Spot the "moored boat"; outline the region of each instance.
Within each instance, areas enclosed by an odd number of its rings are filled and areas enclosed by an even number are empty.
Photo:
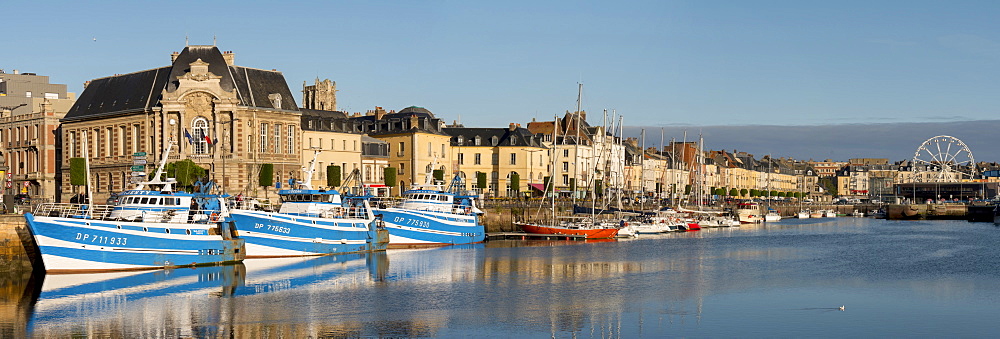
[[[163,169],[172,144],[168,148],[153,179],[138,184],[136,188],[121,193],[117,205],[54,203],[40,204],[33,212],[24,214],[27,225],[36,240],[46,272],[59,273],[149,269],[183,266],[211,265],[241,261],[245,256],[244,241],[237,236],[232,224],[226,217],[227,211],[221,196],[205,192],[197,193],[177,192],[173,190],[174,179],[162,181]]]
[[[616,237],[619,231],[619,227],[612,227],[601,223],[585,222],[571,222],[563,221],[554,225],[547,225],[531,223],[516,222],[514,223],[526,233],[533,234],[573,235],[583,236],[589,239],[597,239],[612,238]]]
[[[752,202],[743,202],[738,204],[736,211],[738,218],[739,222],[744,224],[753,223],[760,223],[763,219],[763,218],[759,204]]]
[[[362,252],[385,250],[388,242],[388,234],[370,206],[369,199],[365,197],[344,197],[336,190],[314,189],[310,184],[316,161],[315,156],[297,189],[282,190],[278,193],[282,201],[280,209],[276,212],[246,209],[234,209],[230,211],[230,216],[234,221],[241,237],[246,240],[247,257],[274,257],[320,255]]]
[[[423,185],[417,185],[403,194],[403,200],[397,202],[382,200],[376,204],[375,213],[381,215],[389,234],[389,247],[435,246],[476,243],[485,241],[485,228],[479,221],[479,216],[484,213],[477,207],[477,195],[465,193],[460,189],[461,178],[456,177],[448,190],[443,190],[443,185],[427,183]],[[428,180],[432,180],[432,173],[427,173]]]

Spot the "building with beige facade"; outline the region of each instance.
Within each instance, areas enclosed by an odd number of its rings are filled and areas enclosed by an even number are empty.
[[[63,118],[75,102],[75,94],[67,91],[66,84],[49,84],[49,76],[40,76],[34,73],[21,73],[17,71],[9,74],[0,70],[0,155],[2,155],[5,174],[0,176],[0,186],[8,197],[4,197],[4,203],[9,202],[10,196],[17,194],[27,194],[34,203],[49,201],[61,190],[59,167],[59,119]],[[9,173],[10,180],[6,180]]]
[[[543,144],[544,136],[534,134],[517,124],[512,123],[506,128],[476,128],[454,127],[445,128],[445,132],[452,136],[451,143],[452,157],[456,162],[455,167],[458,176],[463,178],[467,189],[476,189],[477,173],[486,173],[487,187],[480,192],[486,196],[499,197],[518,197],[530,190],[537,192],[544,192],[543,182],[544,174],[549,168],[549,153],[547,147]],[[518,186],[511,185],[514,177],[518,178]]]
[[[421,107],[412,106],[403,109],[398,112],[386,111],[380,107],[369,111],[365,115],[353,114],[350,118],[356,131],[388,143],[389,153],[388,165],[397,169],[397,177],[390,194],[397,195],[410,188],[413,183],[424,184],[434,169],[453,174],[454,166],[450,148],[451,136],[444,132],[445,123],[428,110]]]
[[[281,72],[235,65],[234,53],[220,51],[216,46],[187,46],[180,52],[171,53],[169,66],[91,80],[77,101],[62,120],[62,145],[64,156],[61,163],[62,185],[69,188],[69,158],[89,156],[92,190],[96,202],[142,178],[143,173],[151,173],[169,145],[174,144],[169,156],[169,161],[188,159],[207,169],[211,177],[227,192],[262,197],[266,195],[258,183],[261,164],[274,164],[274,182],[279,183],[301,176],[301,114]],[[75,191],[65,188],[62,192],[63,202]],[[146,166],[136,160],[147,160]]]

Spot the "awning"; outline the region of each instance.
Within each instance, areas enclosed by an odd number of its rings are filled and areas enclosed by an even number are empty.
[[[532,187],[539,191],[544,192],[544,184],[530,184],[528,185]]]
[[[383,187],[387,187],[386,185],[382,184],[366,184],[363,186],[368,187],[379,188]]]

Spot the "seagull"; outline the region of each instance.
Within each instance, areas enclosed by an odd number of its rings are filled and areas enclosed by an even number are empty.
[[[839,307],[839,310],[844,311],[845,309],[845,305],[844,307],[843,305]]]
[[[95,43],[97,41],[96,37],[94,37],[93,40]]]

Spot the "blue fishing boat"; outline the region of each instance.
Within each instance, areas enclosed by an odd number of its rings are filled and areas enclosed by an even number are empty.
[[[381,215],[389,232],[389,247],[438,246],[442,245],[465,244],[485,241],[485,229],[478,219],[483,213],[477,206],[478,195],[463,192],[461,178],[456,176],[446,191],[441,183],[435,184],[431,182],[433,177],[431,173],[427,173],[427,184],[415,185],[412,189],[405,191],[401,201],[380,201],[376,207],[376,213]]]
[[[116,205],[49,203],[40,204],[32,213],[26,213],[24,217],[39,249],[46,271],[50,273],[148,269],[182,266],[210,265],[241,261],[244,257],[243,241],[237,237],[231,224],[225,219],[226,209],[219,195],[173,191],[174,179],[160,180],[172,143],[168,147],[152,180],[139,183],[136,188],[121,193]]]
[[[273,212],[250,209],[231,209],[229,216],[235,221],[240,237],[246,240],[247,253],[248,257],[270,257],[320,255],[384,250],[389,240],[389,235],[375,215],[366,197],[344,197],[336,190],[313,189],[311,185],[312,174],[315,170],[316,156],[305,173],[305,179],[299,183],[299,188],[279,191],[281,206],[278,212]]]

